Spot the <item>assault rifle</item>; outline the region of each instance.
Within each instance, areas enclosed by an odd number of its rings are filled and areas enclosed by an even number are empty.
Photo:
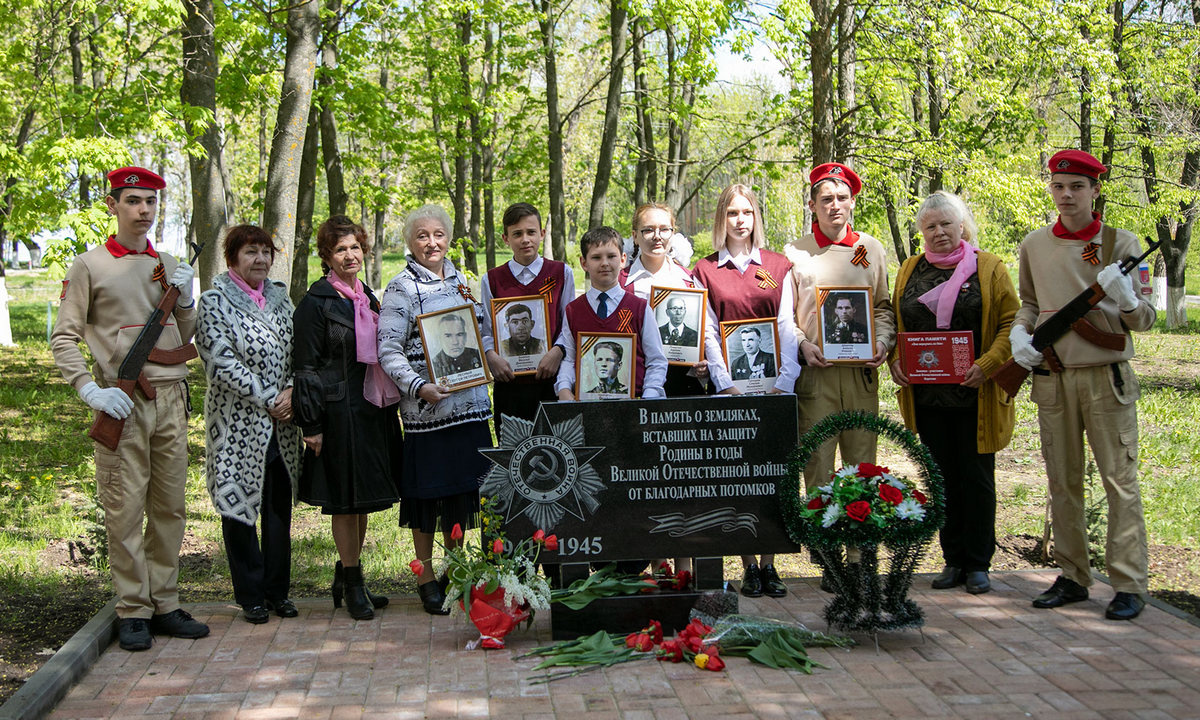
[[[1049,367],[1058,373],[1063,367],[1053,348],[1053,343],[1073,329],[1094,344],[1107,349],[1120,351],[1124,349],[1126,340],[1125,335],[1100,331],[1085,319],[1086,314],[1107,295],[1098,282],[1091,285],[1034,330],[1032,337],[1032,347],[1043,354]],[[988,377],[1012,398],[1016,396],[1030,372],[1011,358]],[[1127,257],[1119,266],[1121,273],[1126,275],[1160,247],[1161,242],[1153,242],[1147,237],[1148,249],[1139,257]]]
[[[162,332],[171,317],[180,293],[178,286],[170,285],[151,314],[119,367],[116,385],[132,399],[137,387],[149,399],[156,398],[156,391],[143,374],[144,365],[149,362],[171,365],[185,362],[199,356],[192,342],[171,350],[161,350],[155,347]],[[117,449],[126,421],[101,412],[87,433],[89,437],[112,451]],[[203,249],[203,244],[191,243],[194,254],[189,264],[194,267]]]

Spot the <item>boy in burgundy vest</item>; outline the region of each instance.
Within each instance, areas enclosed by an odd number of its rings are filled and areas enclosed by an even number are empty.
[[[666,375],[667,363],[655,316],[646,302],[621,288],[618,279],[626,260],[619,234],[610,227],[602,226],[586,232],[580,242],[583,269],[587,272],[592,287],[585,294],[567,304],[562,334],[559,339],[566,352],[559,369],[555,387],[559,400],[575,400],[576,333],[583,332],[629,333],[636,335],[636,362],[633,376],[636,397],[651,398],[664,398],[663,385]]]
[[[503,414],[533,421],[540,403],[555,401],[554,381],[564,354],[564,347],[556,341],[561,330],[565,307],[575,296],[574,276],[570,267],[562,262],[542,258],[539,250],[545,234],[537,208],[527,203],[517,203],[507,208],[502,219],[504,229],[502,237],[513,253],[512,260],[487,272],[481,288],[482,302],[486,310],[483,330],[483,347],[495,381],[493,393],[495,431],[499,434]],[[509,364],[497,351],[499,331],[493,326],[491,302],[494,298],[517,297],[541,294],[546,300],[550,323],[545,340],[549,349],[538,364],[536,374],[516,376]]]

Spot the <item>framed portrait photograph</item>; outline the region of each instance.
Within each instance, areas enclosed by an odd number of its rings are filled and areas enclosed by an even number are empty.
[[[775,318],[759,318],[720,323],[724,356],[734,385],[744,393],[765,393],[775,386],[780,364],[778,355],[779,341]]]
[[[821,348],[826,360],[831,362],[860,363],[871,360],[875,353],[875,337],[873,323],[873,302],[870,287],[817,287],[816,289]]]
[[[576,395],[579,400],[614,399],[634,398],[635,394],[635,378],[637,339],[635,334],[579,332],[577,336],[576,381]]]
[[[539,363],[550,347],[552,340],[548,336],[550,325],[546,298],[541,295],[499,298],[491,301],[491,316],[497,353],[508,362],[515,376],[535,374]]]
[[[665,354],[669,364],[690,366],[704,359],[704,347],[705,313],[707,305],[707,294],[706,290],[673,288],[651,286],[648,304],[654,311]]]
[[[490,371],[482,356],[482,337],[472,304],[467,304],[420,315],[416,318],[423,342],[426,362],[431,380],[453,391],[491,382]]]

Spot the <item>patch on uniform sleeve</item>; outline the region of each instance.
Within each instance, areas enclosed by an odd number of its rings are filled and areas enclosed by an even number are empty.
[[[62,290],[60,296],[60,301],[64,299],[67,293],[68,283],[69,285],[69,280],[65,279],[62,282]]]

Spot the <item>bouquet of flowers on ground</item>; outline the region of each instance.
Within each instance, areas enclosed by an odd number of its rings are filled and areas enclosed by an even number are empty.
[[[799,513],[806,523],[824,528],[844,542],[881,542],[908,529],[919,527],[925,521],[927,498],[910,479],[892,474],[888,468],[869,463],[846,466],[833,473],[829,483],[816,488],[802,499],[803,507]]]
[[[468,541],[457,547],[444,550],[444,557],[435,563],[435,574],[447,578],[446,598],[443,607],[455,614],[464,609],[481,634],[480,642],[484,648],[504,648],[503,637],[522,621],[531,624],[535,611],[549,609],[550,589],[545,578],[537,573],[537,560],[542,548],[553,551],[558,547],[557,537],[538,530],[530,537],[516,542],[508,541],[500,528],[502,518],[495,512],[491,498],[482,498],[480,515],[481,531],[478,545]],[[409,567],[419,576],[425,568],[420,560],[413,560]],[[456,524],[450,533],[453,540],[463,539],[461,526]]]

